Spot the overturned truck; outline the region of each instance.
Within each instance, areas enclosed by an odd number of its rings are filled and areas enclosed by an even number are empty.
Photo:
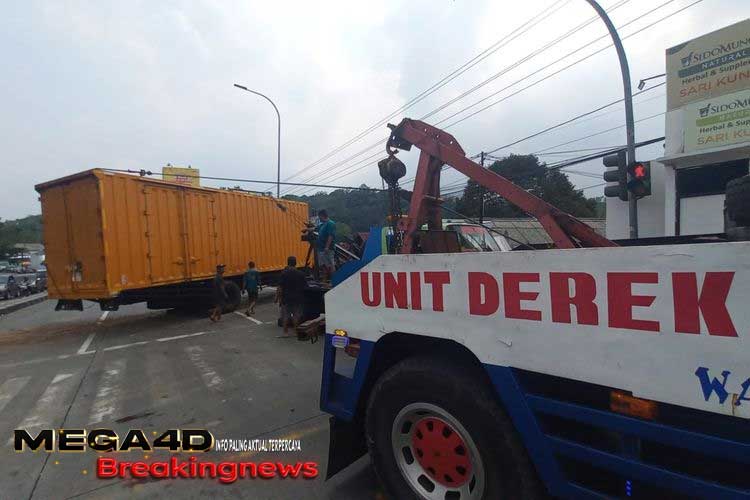
[[[309,246],[299,236],[308,218],[308,204],[232,190],[191,187],[138,176],[93,169],[37,185],[41,200],[50,298],[58,299],[57,309],[82,309],[82,300],[98,301],[102,310],[115,310],[121,305],[144,302],[151,308],[193,307],[210,301],[211,280],[218,264],[224,264],[230,310],[239,304],[241,278],[248,261],[254,261],[265,283],[274,283],[290,254],[303,263]]]

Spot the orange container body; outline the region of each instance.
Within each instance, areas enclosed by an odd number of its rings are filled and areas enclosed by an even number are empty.
[[[300,264],[304,262],[309,246],[301,238],[301,231],[308,218],[308,204],[229,190],[190,187],[126,174],[112,173],[95,169],[35,186],[41,197],[49,293],[52,299],[110,299],[124,291],[207,279],[213,276],[217,264],[225,264],[225,277],[242,275],[251,259],[261,273],[279,271],[285,267],[287,257],[294,254]]]

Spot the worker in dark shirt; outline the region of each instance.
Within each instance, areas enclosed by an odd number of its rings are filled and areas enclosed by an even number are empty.
[[[287,260],[287,267],[282,271],[279,282],[278,292],[278,297],[282,308],[284,335],[287,336],[290,323],[292,324],[295,330],[302,320],[304,300],[304,291],[307,286],[305,274],[296,267],[297,262],[296,257],[290,256]]]
[[[223,277],[225,266],[222,264],[216,266],[216,274],[212,282],[212,295],[214,306],[210,314],[210,320],[215,322],[220,320],[224,308],[225,308],[228,298]]]

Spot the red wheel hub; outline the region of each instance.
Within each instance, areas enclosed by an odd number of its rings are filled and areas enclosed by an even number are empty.
[[[420,465],[432,479],[447,487],[459,487],[466,483],[471,477],[471,461],[468,449],[464,441],[449,424],[435,417],[425,417],[418,421],[412,431],[412,446],[415,457]]]

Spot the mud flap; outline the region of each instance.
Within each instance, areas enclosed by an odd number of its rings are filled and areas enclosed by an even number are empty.
[[[330,417],[329,422],[329,445],[328,462],[326,476],[326,481],[367,453],[363,426],[356,422],[348,422],[334,417]]]
[[[82,299],[74,299],[70,300],[64,299],[59,299],[55,307],[55,311],[59,311],[63,310],[67,311],[72,310],[83,311]]]

